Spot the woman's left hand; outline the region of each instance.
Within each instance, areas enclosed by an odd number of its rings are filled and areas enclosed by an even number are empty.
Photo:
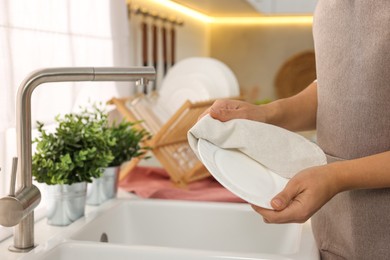
[[[335,195],[339,192],[337,181],[334,176],[336,176],[328,165],[312,167],[300,172],[291,179],[283,190],[271,200],[271,206],[275,209],[273,210],[267,209],[252,205],[253,209],[261,215],[266,223],[302,223],[306,221],[327,202]]]

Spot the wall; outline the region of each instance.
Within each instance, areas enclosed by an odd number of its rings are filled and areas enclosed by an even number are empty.
[[[27,75],[40,68],[57,67],[82,67],[99,66],[106,67],[115,66],[122,67],[129,66],[127,61],[128,45],[126,6],[124,0],[85,0],[81,1],[73,0],[54,1],[50,0],[1,0],[0,5],[0,148],[0,195],[8,193],[12,157],[16,155],[15,119],[16,95],[20,84]],[[86,105],[90,101],[104,101],[119,94],[130,95],[129,86],[126,82],[119,84],[112,82],[62,82],[58,83],[43,84],[32,93],[31,109],[33,128],[36,120],[46,123],[52,123],[56,115],[73,111],[78,109],[80,105]]]
[[[170,17],[176,17],[184,20],[184,26],[177,27],[177,49],[176,54],[177,60],[195,56],[213,57],[222,61],[233,70],[240,84],[242,94],[247,95],[249,100],[262,99],[276,99],[274,88],[274,79],[277,71],[288,58],[299,52],[313,49],[312,29],[310,25],[236,25],[208,24],[159,4],[154,0],[128,0],[132,8],[141,7],[153,12]],[[129,35],[131,65],[141,65],[141,38],[140,25],[142,20],[142,16],[132,14],[130,18]],[[159,72],[158,83],[162,81],[161,63],[159,63]],[[145,21],[151,24],[153,19],[149,18]]]
[[[132,0],[127,2],[129,2],[132,10],[138,7],[146,9],[149,12],[157,13],[158,15],[182,20],[185,23],[181,26],[176,26],[176,61],[189,57],[197,56],[206,57],[210,55],[209,42],[209,33],[210,29],[207,24],[194,18],[173,10],[160,4],[153,0]],[[130,62],[134,65],[140,66],[142,63],[141,52],[141,26],[142,16],[131,13],[129,19],[129,39],[131,52],[130,55]],[[159,44],[159,58],[160,62],[158,64],[158,82],[161,83],[162,73],[162,64],[161,59],[162,55],[161,46]],[[151,41],[152,37],[151,33],[151,29],[149,29],[149,64],[152,64],[151,59]],[[146,21],[149,26],[153,23],[153,18],[146,18]],[[161,32],[159,29],[158,34],[158,38],[161,44]],[[160,20],[157,24],[159,28],[163,25]]]
[[[230,25],[212,25],[210,35],[210,55],[226,63],[233,71],[238,79],[242,93],[253,96],[247,98],[251,100],[260,99],[277,99],[274,90],[274,79],[278,70],[286,59],[299,52],[307,50],[311,50],[314,48],[311,25],[238,25],[234,26]]]

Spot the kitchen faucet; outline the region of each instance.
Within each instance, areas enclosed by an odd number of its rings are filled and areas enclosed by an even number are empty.
[[[18,157],[13,159],[12,167],[10,191],[9,195],[0,199],[0,225],[8,227],[15,226],[14,233],[14,244],[8,248],[10,251],[19,252],[26,252],[35,247],[34,240],[34,209],[39,203],[41,199],[41,195],[39,189],[32,184],[32,156],[31,123],[31,97],[33,92],[36,87],[43,83],[56,82],[97,81],[134,81],[141,85],[146,86],[150,80],[155,80],[156,74],[154,67],[133,67],[127,68],[105,67],[100,68],[88,67],[65,67],[63,68],[50,68],[38,70],[30,74],[22,83],[18,90],[16,107],[17,153]],[[16,175],[18,179],[19,188],[15,193]]]

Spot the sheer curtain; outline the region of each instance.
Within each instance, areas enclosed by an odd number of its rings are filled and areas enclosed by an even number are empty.
[[[11,158],[16,155],[15,121],[15,104],[17,89],[24,78],[31,72],[37,69],[45,67],[90,66],[130,66],[129,51],[129,43],[126,2],[125,0],[23,0],[1,0],[0,5],[0,168],[0,196],[8,193]],[[69,112],[90,101],[105,101],[114,96],[122,96],[132,93],[131,83],[91,82],[82,83],[53,83],[40,85],[33,93],[32,106],[32,122],[39,120],[50,124],[57,114]]]

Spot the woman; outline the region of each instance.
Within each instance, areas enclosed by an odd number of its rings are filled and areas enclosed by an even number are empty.
[[[213,118],[224,121],[236,118],[244,118],[273,124],[294,131],[317,129],[317,139],[320,146],[327,155],[328,164],[303,170],[291,179],[283,191],[272,199],[271,204],[275,211],[253,206],[267,223],[305,222],[312,216],[312,225],[314,234],[323,259],[390,259],[390,0],[319,0],[314,17],[313,31],[317,66],[317,80],[296,96],[276,101],[266,105],[258,106],[239,101],[225,100],[216,101],[205,113],[209,113]]]

